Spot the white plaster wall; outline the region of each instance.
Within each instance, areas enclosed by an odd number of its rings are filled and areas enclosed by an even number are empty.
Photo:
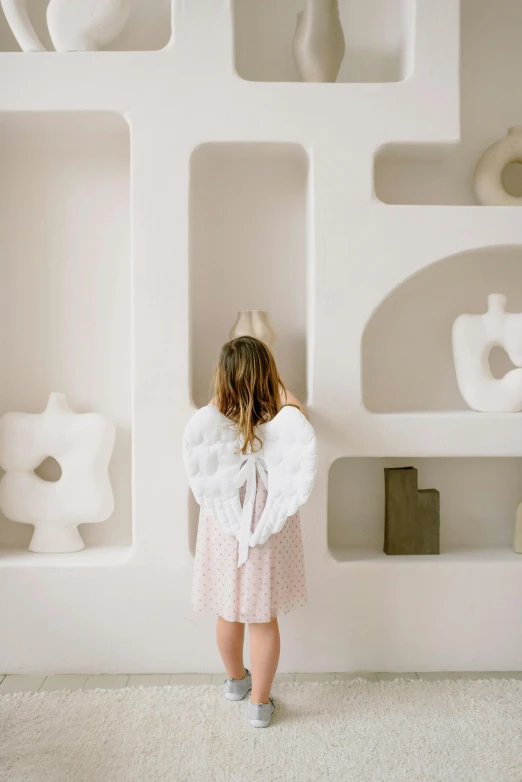
[[[314,277],[308,293],[309,359],[307,368],[310,412],[321,446],[316,489],[302,513],[309,606],[282,619],[281,670],[398,670],[519,669],[522,665],[522,628],[519,621],[522,562],[503,545],[499,554],[467,557],[459,553],[418,562],[395,558],[334,559],[327,546],[328,467],[338,458],[522,457],[522,418],[451,410],[372,414],[362,404],[361,340],[373,311],[404,280],[441,259],[482,247],[516,246],[522,243],[522,226],[519,210],[442,206],[386,206],[373,197],[373,157],[384,144],[450,144],[459,140],[459,4],[454,0],[416,0],[411,78],[396,83],[316,85],[243,81],[235,74],[231,2],[202,1],[173,3],[174,42],[165,51],[43,55],[0,54],[0,111],[122,111],[131,127],[133,349],[133,549],[128,559],[94,546],[78,558],[0,557],[0,592],[10,597],[0,604],[0,668],[6,671],[158,671],[221,670],[211,618],[192,614],[189,597],[193,561],[189,549],[188,496],[179,445],[184,424],[193,409],[190,399],[190,159],[195,148],[204,143],[289,143],[301,145],[310,156],[310,261]],[[499,15],[510,8],[508,1],[493,4]]]

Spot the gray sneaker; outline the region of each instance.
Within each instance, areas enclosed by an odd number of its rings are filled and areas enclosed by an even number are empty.
[[[249,719],[251,727],[260,728],[266,728],[270,723],[275,706],[273,699],[270,697],[268,704],[253,704],[250,700],[249,707]]]
[[[242,679],[227,678],[224,680],[225,688],[225,698],[232,701],[237,701],[242,700],[251,689],[252,685],[251,673],[246,668],[246,676]]]

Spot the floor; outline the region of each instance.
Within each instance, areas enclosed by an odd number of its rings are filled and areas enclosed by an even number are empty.
[[[225,674],[176,673],[178,674],[109,674],[95,675],[79,674],[41,675],[0,675],[0,694],[19,692],[46,692],[64,689],[72,690],[101,688],[106,689],[114,689],[126,687],[208,684],[221,685]],[[277,674],[274,682],[320,682],[361,678],[371,681],[385,681],[399,678],[418,679],[433,681],[453,679],[486,679],[495,678],[522,679],[522,671],[515,672],[444,672],[398,673],[365,672],[349,673],[311,673]]]

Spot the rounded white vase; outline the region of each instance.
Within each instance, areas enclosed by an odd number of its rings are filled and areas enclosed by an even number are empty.
[[[303,11],[297,15],[297,24],[293,42],[293,50],[294,58],[301,81],[308,82],[335,82],[337,78],[345,53],[345,40],[339,13],[338,0],[305,0],[305,5]]]
[[[516,126],[509,129],[508,135],[503,139],[493,144],[483,153],[476,166],[474,174],[474,186],[477,199],[481,205],[517,206],[522,206],[522,196],[512,195],[506,191],[502,180],[504,169],[511,163],[522,163],[522,126]]]
[[[251,336],[256,338],[263,342],[271,349],[276,340],[278,335],[277,331],[269,316],[268,311],[252,310],[247,311],[239,311],[235,322],[230,332],[230,339],[234,339],[241,336]]]

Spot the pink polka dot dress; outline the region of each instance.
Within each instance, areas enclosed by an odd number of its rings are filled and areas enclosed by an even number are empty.
[[[191,599],[194,611],[209,611],[231,622],[269,622],[271,618],[305,604],[307,599],[301,526],[298,512],[287,519],[281,531],[271,536],[265,544],[249,548],[248,560],[238,569],[238,541],[234,536],[226,534],[218,520],[201,508],[197,537]],[[263,484],[258,478],[251,530],[254,530],[266,503],[267,493]],[[240,495],[242,501],[244,494],[244,486]]]

